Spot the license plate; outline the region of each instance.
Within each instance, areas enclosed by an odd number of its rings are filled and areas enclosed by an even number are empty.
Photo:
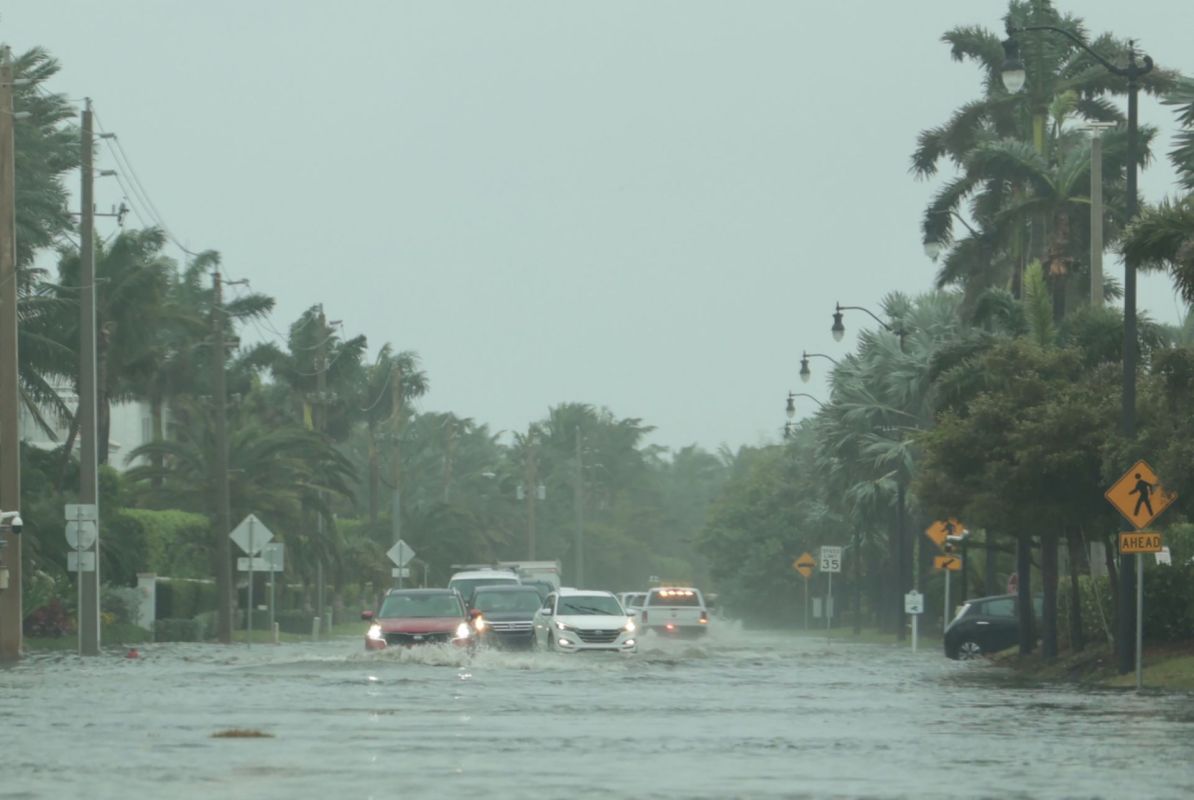
[[[425,638],[424,637],[423,635],[413,635],[412,639],[415,641],[421,641]]]

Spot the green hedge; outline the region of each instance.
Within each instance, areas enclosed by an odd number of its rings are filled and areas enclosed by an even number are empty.
[[[1150,644],[1194,640],[1194,565],[1163,566],[1146,564],[1144,575],[1144,640]],[[1079,580],[1082,603],[1081,609],[1084,635],[1088,644],[1108,641],[1108,628],[1113,634],[1115,626],[1115,611],[1112,604],[1111,588],[1107,577],[1080,576]],[[1059,645],[1063,648],[1070,648],[1070,586],[1068,577],[1063,576],[1059,582],[1058,601],[1058,621]]]
[[[159,578],[156,587],[156,618],[192,618],[202,613],[215,610],[218,605],[218,594],[215,582],[184,579],[175,579]]]
[[[210,551],[210,522],[204,515],[176,510],[154,510],[125,508],[117,516],[120,524],[128,529],[127,535],[138,544],[139,565],[137,571],[189,578],[200,578],[211,574]]]
[[[314,613],[301,610],[284,610],[276,612],[275,617],[281,631],[293,634],[311,634]]]
[[[203,624],[198,620],[191,618],[163,618],[155,621],[154,630],[154,638],[156,642],[197,642],[203,640]]]

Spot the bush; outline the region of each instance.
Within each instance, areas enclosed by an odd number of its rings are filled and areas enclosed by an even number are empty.
[[[167,578],[158,578],[156,590],[156,618],[190,618],[204,612],[215,610],[218,606],[218,591],[214,582],[206,580]]]
[[[1146,566],[1144,573],[1143,637],[1147,642],[1171,642],[1188,640],[1194,638],[1194,568],[1188,565],[1160,566]]]
[[[218,638],[218,611],[207,611],[196,615],[193,620],[200,626],[200,635],[203,640],[208,640]]]
[[[49,603],[37,609],[26,617],[24,621],[24,635],[32,637],[60,637],[74,631],[74,624],[62,602],[57,598],[53,598]]]
[[[101,607],[103,611],[112,614],[115,623],[136,624],[139,618],[140,606],[140,595],[138,590],[134,588],[124,587],[104,586],[101,591]]]
[[[154,627],[154,639],[158,642],[192,642],[203,641],[203,624],[196,619],[188,618],[167,618],[156,620]]]

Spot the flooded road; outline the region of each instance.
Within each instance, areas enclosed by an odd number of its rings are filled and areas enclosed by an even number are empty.
[[[364,654],[359,639],[277,646],[149,645],[137,661],[114,654],[83,661],[72,655],[36,656],[0,672],[0,798],[106,797],[333,798],[438,797],[463,798],[989,797],[1194,797],[1194,698],[1184,694],[1148,695],[1025,686],[986,663],[950,663],[933,650],[916,654],[890,647],[721,628],[701,643],[644,640],[645,650],[631,657],[562,656],[542,653],[480,653],[473,657],[438,649]],[[212,738],[213,733],[232,728],[259,729],[270,738]]]

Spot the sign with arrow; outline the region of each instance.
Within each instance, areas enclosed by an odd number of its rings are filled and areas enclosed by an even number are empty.
[[[937,555],[934,559],[934,570],[960,571],[962,566],[962,560],[960,556],[954,555]]]
[[[1168,492],[1161,484],[1160,480],[1149,464],[1143,460],[1139,460],[1105,492],[1106,499],[1138,530],[1145,528],[1163,512],[1176,498],[1176,494]]]
[[[806,580],[810,578],[816,566],[816,562],[811,553],[806,552],[793,561],[793,568]]]

